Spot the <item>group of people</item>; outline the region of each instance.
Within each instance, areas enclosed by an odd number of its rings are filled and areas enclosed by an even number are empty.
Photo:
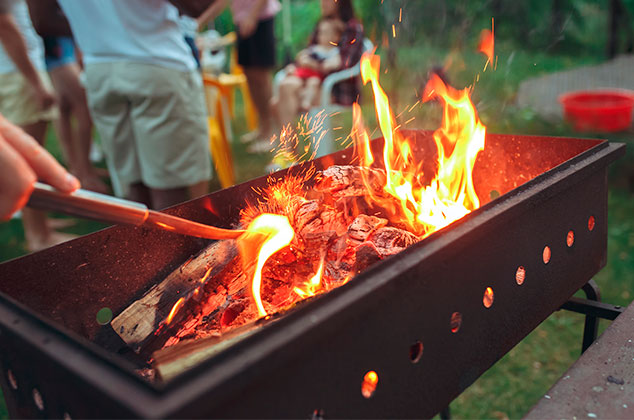
[[[198,29],[220,14],[229,0],[0,0],[0,219],[5,219],[25,205],[37,178],[67,193],[81,186],[104,193],[106,187],[89,160],[93,123],[99,133],[115,195],[143,203],[152,208],[163,208],[206,193],[211,171],[205,102],[197,50],[190,33],[183,31],[183,21],[188,18]],[[287,125],[302,111],[315,104],[320,83],[328,73],[357,64],[362,52],[363,28],[355,18],[350,0],[321,0],[322,15],[307,48],[299,53],[295,64],[288,68],[277,98],[272,98],[272,72],[275,67],[275,39],[273,21],[281,6],[277,0],[231,0],[231,8],[238,35],[238,62],[243,68],[259,118],[259,128],[245,137],[245,141],[267,142],[277,124]],[[67,240],[66,235],[57,232],[44,213],[24,207],[22,217],[28,247],[33,251]],[[53,120],[55,124],[70,174],[42,148],[48,124]],[[350,105],[358,95],[356,81],[338,84],[333,95],[338,102]]]

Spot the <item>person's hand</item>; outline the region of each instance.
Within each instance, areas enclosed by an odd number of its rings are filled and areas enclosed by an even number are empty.
[[[34,87],[36,100],[41,110],[47,110],[56,103],[56,98],[54,93],[49,90],[46,86],[41,83]]]
[[[297,54],[296,60],[297,64],[301,67],[311,68],[316,70],[317,69],[319,64],[317,61],[310,57],[310,54],[306,53],[304,49]]]
[[[80,188],[80,182],[63,168],[53,157],[30,136],[0,115],[0,220],[8,220],[12,214],[23,207],[27,202],[38,178],[63,192],[69,193]]]
[[[247,38],[251,36],[256,30],[258,24],[258,20],[257,16],[250,16],[244,19],[244,21],[239,24],[239,33],[242,38]]]

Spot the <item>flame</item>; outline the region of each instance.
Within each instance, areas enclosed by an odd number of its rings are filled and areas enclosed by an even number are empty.
[[[255,269],[252,279],[252,292],[260,317],[266,316],[267,312],[264,308],[260,294],[261,284],[262,269],[269,258],[278,251],[290,244],[294,236],[294,231],[289,222],[288,217],[275,214],[264,213],[255,218],[249,225],[245,233],[237,240],[244,267],[244,272],[249,274],[252,270],[252,261],[256,261]]]
[[[305,283],[304,288],[296,287],[294,288],[294,292],[302,298],[306,298],[315,295],[321,288],[321,281],[323,273],[324,260],[322,260],[316,273],[309,281]]]
[[[492,17],[491,30],[486,29],[481,32],[480,36],[480,40],[478,46],[478,51],[482,53],[487,57],[487,61],[484,68],[485,71],[489,64],[493,67],[494,49],[494,21]]]
[[[387,200],[370,194],[370,199],[386,208],[412,231],[424,237],[462,217],[480,205],[472,181],[472,173],[477,155],[484,147],[486,128],[479,120],[466,88],[459,91],[445,85],[437,75],[433,74],[423,93],[423,101],[439,98],[444,104],[442,126],[432,134],[437,148],[437,171],[427,186],[421,185],[422,163],[415,158],[409,142],[398,130],[387,96],[379,84],[380,57],[366,52],[361,59],[361,76],[364,84],[370,83],[374,94],[377,119],[384,138],[383,159],[386,175],[384,191],[393,198]],[[361,162],[365,165],[371,164],[368,139],[360,119],[360,110],[357,105],[353,110],[355,139]],[[393,207],[394,197],[400,203],[400,207]]]
[[[185,298],[181,296],[173,306],[168,315],[166,319],[166,324],[169,325],[180,307],[184,302]]]

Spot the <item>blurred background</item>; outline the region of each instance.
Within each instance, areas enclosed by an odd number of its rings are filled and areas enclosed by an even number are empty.
[[[416,105],[431,69],[442,69],[451,85],[457,88],[473,86],[472,99],[489,133],[502,133],[599,138],[628,143],[627,155],[610,167],[608,265],[596,276],[604,301],[625,306],[631,302],[634,289],[634,135],[632,125],[620,132],[577,132],[563,117],[558,95],[567,91],[600,88],[634,89],[634,0],[537,0],[529,2],[510,0],[471,1],[467,0],[355,0],[355,11],[382,59],[381,82],[403,128],[436,129],[440,121],[440,108],[428,104]],[[516,418],[524,415],[579,356],[583,326],[582,315],[560,312],[554,314],[450,405],[454,418]],[[277,50],[279,67],[291,60],[306,44],[320,13],[319,0],[293,0],[283,2],[285,10],[276,19]],[[248,153],[246,144],[231,142],[237,183],[262,175],[273,158],[269,153]],[[0,225],[0,262],[25,255],[24,236],[20,221],[16,219]],[[484,71],[486,58],[477,51],[481,30],[491,28],[493,18],[496,61]],[[237,138],[248,131],[240,96],[236,95],[235,113],[230,127]],[[70,219],[66,232],[82,235],[104,228],[102,223]],[[371,92],[364,88],[360,101],[370,132],[376,128]],[[211,25],[222,35],[234,30],[230,13],[226,11]],[[352,112],[344,111],[333,117],[334,125],[349,133]],[[58,159],[62,158],[54,130],[50,127],[46,146]],[[0,419],[8,415],[0,398]],[[103,161],[96,155],[97,166],[105,168]],[[283,13],[291,14],[284,28]],[[213,181],[214,189],[220,188],[218,181]],[[601,331],[609,324],[601,321]]]

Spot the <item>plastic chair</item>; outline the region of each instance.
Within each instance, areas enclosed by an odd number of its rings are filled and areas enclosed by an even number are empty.
[[[360,75],[360,65],[358,62],[356,65],[328,75],[322,82],[320,96],[320,104],[310,109],[307,113],[309,117],[309,121],[316,123],[313,127],[313,139],[315,140],[321,137],[316,153],[317,157],[325,155],[334,152],[334,138],[332,132],[332,126],[330,115],[338,111],[349,109],[351,107],[333,103],[332,92],[335,85],[340,82]],[[275,97],[279,94],[279,85],[287,74],[285,68],[275,73],[273,84],[273,91]],[[363,51],[368,52],[373,50],[374,46],[371,40],[366,37],[363,41]],[[322,118],[316,117],[322,112],[326,115]],[[325,129],[326,133],[322,134]]]

